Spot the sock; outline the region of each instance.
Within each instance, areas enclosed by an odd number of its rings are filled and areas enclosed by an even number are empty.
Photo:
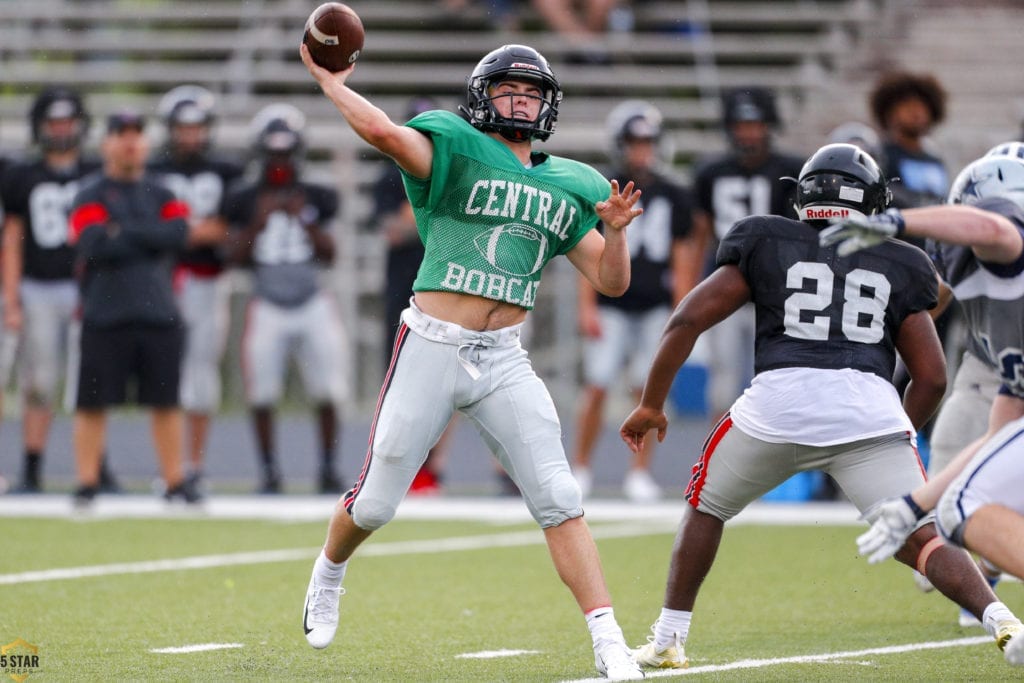
[[[692,611],[674,610],[662,607],[661,613],[654,629],[655,646],[659,651],[676,645],[677,639],[680,644],[684,644],[687,638],[692,616]]]
[[[996,633],[999,622],[1016,620],[1015,616],[1007,607],[1004,603],[997,601],[988,605],[985,609],[983,615],[982,622],[987,632],[994,637]]]
[[[42,458],[42,454],[37,451],[26,451],[24,456],[25,472],[25,481],[33,483],[37,483],[39,479],[39,474]]]
[[[624,641],[624,637],[620,628],[615,619],[612,606],[598,607],[584,614],[585,618],[593,640],[595,643],[599,640],[613,640]]]
[[[272,452],[261,452],[260,458],[264,474],[267,478],[271,478],[277,475],[276,458]]]
[[[315,562],[313,571],[315,583],[325,586],[341,586],[347,569],[347,560],[340,563],[333,562],[326,557],[325,553],[322,549]]]
[[[321,457],[321,468],[325,471],[332,471],[335,460],[335,452],[333,448],[322,450]]]

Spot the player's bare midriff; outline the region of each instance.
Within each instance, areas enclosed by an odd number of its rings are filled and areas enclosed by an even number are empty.
[[[528,310],[519,306],[464,293],[435,291],[423,291],[415,293],[415,303],[424,313],[438,319],[457,324],[464,328],[477,331],[495,330],[515,325],[524,321]]]

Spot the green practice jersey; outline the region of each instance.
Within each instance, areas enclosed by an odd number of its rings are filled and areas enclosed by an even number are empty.
[[[419,115],[407,124],[432,138],[434,149],[431,177],[421,180],[404,174],[403,179],[426,253],[413,286],[413,291],[449,291],[470,294],[533,309],[543,268],[556,255],[568,253],[599,220],[594,205],[610,196],[610,183],[594,169],[582,163],[550,155],[533,155],[542,161],[526,169],[506,145],[481,132],[452,112],[432,111]]]

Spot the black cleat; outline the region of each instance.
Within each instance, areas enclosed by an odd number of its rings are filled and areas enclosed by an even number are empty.
[[[167,489],[163,495],[164,499],[169,502],[173,502],[176,500],[180,500],[187,504],[195,504],[201,501],[202,497],[192,484],[191,480],[187,478],[175,486]]]
[[[99,487],[95,485],[86,486],[84,485],[78,487],[73,494],[72,502],[75,508],[86,508],[90,507],[99,491]]]
[[[262,483],[257,490],[257,494],[270,495],[276,495],[282,493],[282,482],[280,477],[275,471],[264,475]]]

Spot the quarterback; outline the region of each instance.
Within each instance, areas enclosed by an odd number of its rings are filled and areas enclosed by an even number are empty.
[[[372,424],[368,453],[357,482],[341,499],[330,522],[325,546],[314,566],[304,609],[304,631],[312,647],[325,648],[336,634],[341,586],[348,562],[358,545],[391,519],[421,465],[456,410],[468,416],[519,489],[534,519],[543,529],[555,567],[582,610],[591,633],[598,672],[617,681],[644,677],[632,659],[613,614],[596,547],[583,517],[580,489],[574,480],[563,449],[558,415],[546,387],[535,373],[520,342],[521,325],[535,302],[544,264],[563,254],[598,291],[618,297],[629,287],[630,270],[625,228],[641,211],[632,182],[622,188],[581,163],[535,151],[531,141],[547,139],[553,131],[563,93],[546,60],[534,48],[508,44],[487,54],[467,80],[467,102],[459,114],[429,110],[401,126],[345,84],[354,68],[333,74],[313,64],[306,46],[300,48],[304,64],[355,132],[398,164],[426,251],[404,314]],[[600,220],[605,226],[604,235],[594,229]]]

